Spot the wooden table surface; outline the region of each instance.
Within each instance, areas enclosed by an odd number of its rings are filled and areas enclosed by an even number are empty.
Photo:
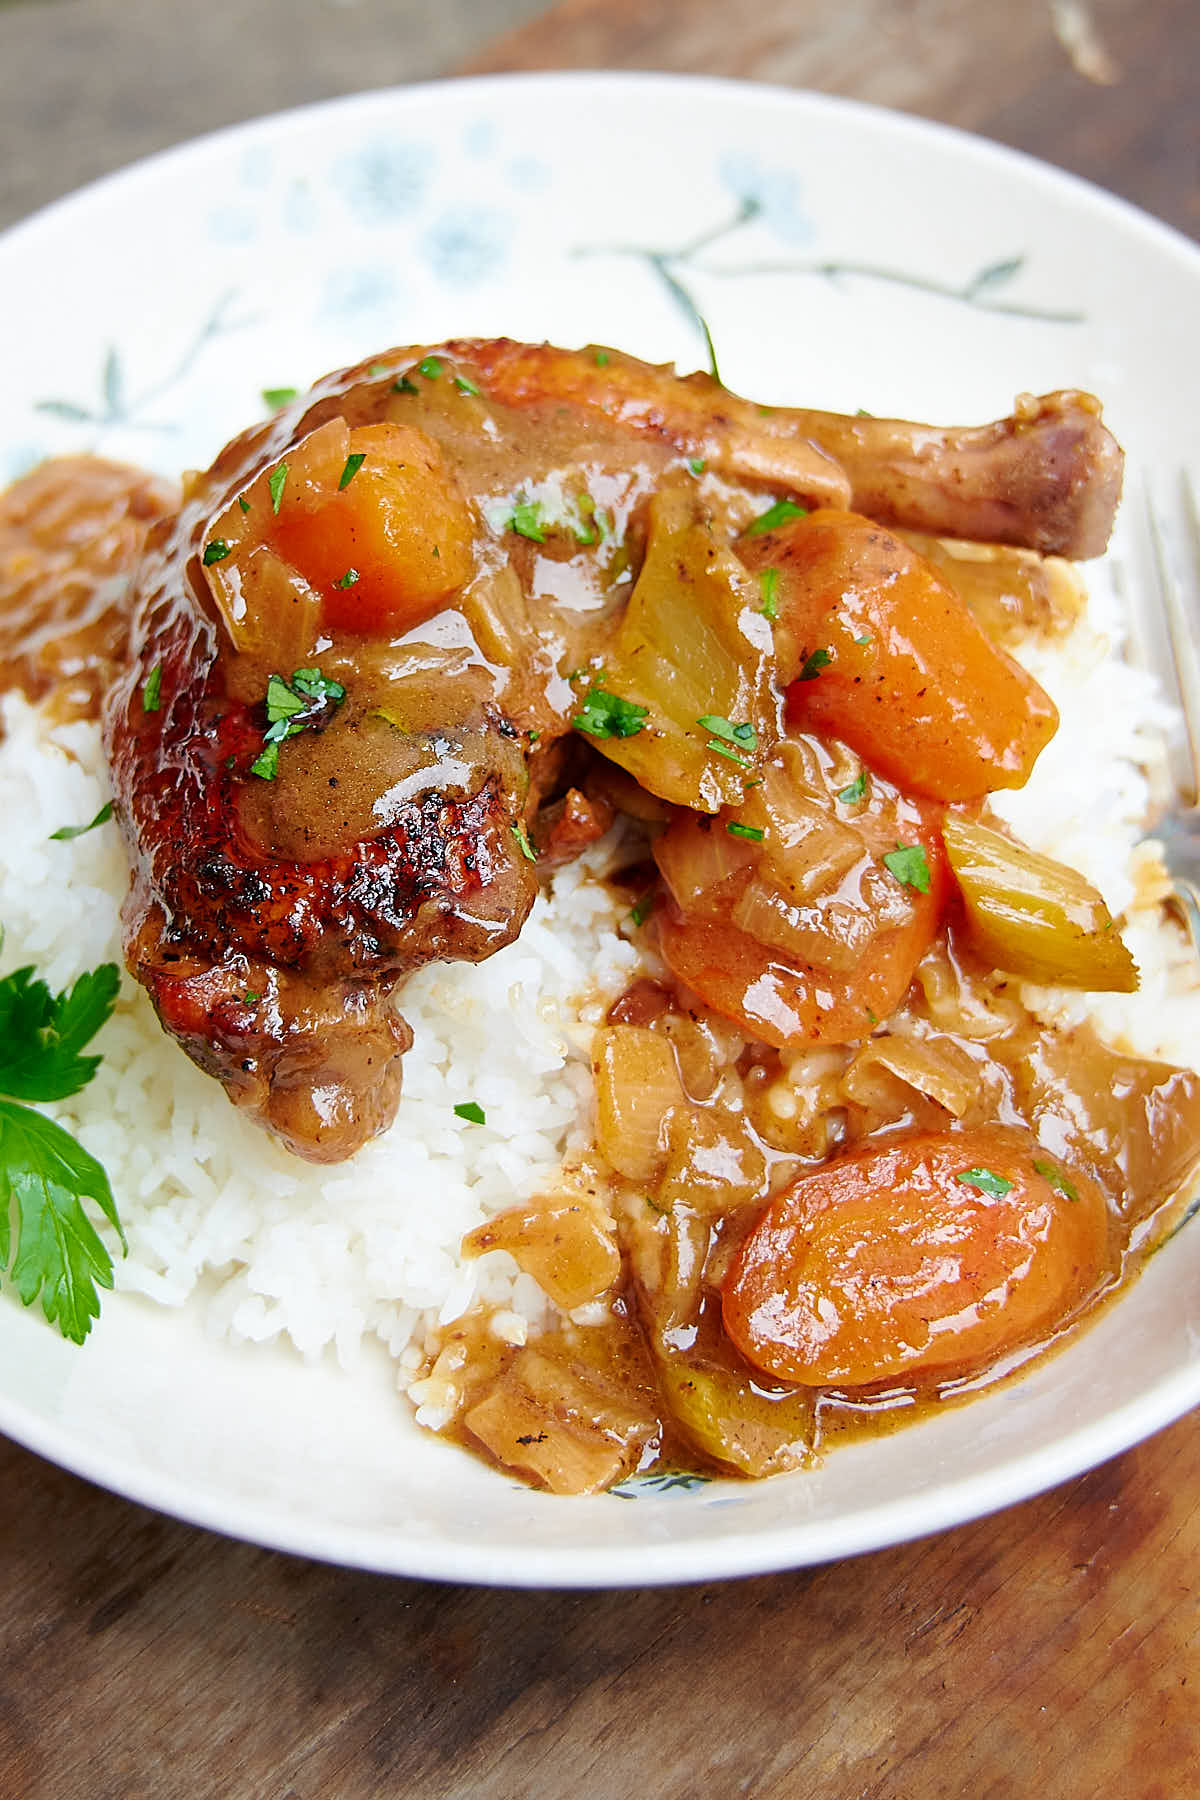
[[[816,1570],[685,1589],[562,1594],[457,1588],[346,1572],[222,1540],[108,1495],[10,1445],[0,1444],[0,1800],[276,1800],[553,1796],[790,1800],[1079,1799],[1172,1800],[1196,1790],[1200,1768],[1200,1414],[1089,1475],[996,1517],[920,1543]],[[605,66],[726,73],[855,95],[975,129],[1076,170],[1200,236],[1196,92],[1200,12],[1194,0],[1097,0],[1093,6],[1025,0],[761,0],[737,9],[717,0],[568,0],[542,14],[520,0],[452,4],[441,0],[441,41],[463,71]],[[35,55],[1,110],[30,202],[195,123],[206,98],[195,83],[215,31],[252,49],[225,62],[220,117],[433,70],[396,61],[396,16],[422,7],[371,0],[210,0],[205,9],[105,0],[0,1],[0,46],[84,42],[74,107],[63,62]],[[157,74],[143,112],[113,105],[109,126],[95,96],[133,88],[124,57],[141,43]],[[263,15],[304,13],[310,54],[273,62]],[[89,128],[37,158],[37,136],[78,115]]]

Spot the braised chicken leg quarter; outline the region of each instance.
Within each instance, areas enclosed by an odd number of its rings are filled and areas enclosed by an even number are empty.
[[[964,433],[752,405],[702,375],[681,379],[610,350],[568,352],[495,340],[400,350],[326,379],[281,414],[237,438],[188,487],[179,511],[152,531],[136,580],[129,664],[107,704],[106,745],[135,870],[125,913],[127,962],[186,1052],[295,1153],[318,1161],[345,1158],[392,1120],[409,1033],[392,994],[400,978],[432,959],[482,960],[516,937],[536,894],[536,871],[606,830],[623,792],[648,795],[678,839],[724,809],[769,805],[775,747],[795,728],[796,689],[840,652],[815,596],[824,572],[955,597],[938,571],[878,522],[951,536],[985,536],[1073,556],[1102,550],[1120,484],[1120,455],[1087,395],[1021,401],[1012,419]],[[1055,721],[1049,703],[997,652],[1026,736],[999,744],[984,775],[961,754],[946,792],[926,773],[895,819],[929,838],[936,806],[1023,781]],[[665,923],[667,955],[703,989],[703,931]],[[880,771],[905,787],[904,698],[879,691],[900,732]],[[924,729],[951,730],[957,699],[912,699]],[[821,728],[853,743],[831,680]],[[834,673],[851,683],[869,632],[860,625]],[[733,844],[763,838],[752,821]]]

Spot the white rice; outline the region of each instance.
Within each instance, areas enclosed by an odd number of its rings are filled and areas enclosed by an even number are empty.
[[[621,911],[596,874],[607,853],[604,845],[557,875],[515,943],[481,966],[429,966],[404,985],[401,1007],[416,1033],[395,1125],[346,1165],[311,1169],[276,1146],[165,1038],[143,993],[125,976],[116,1013],[95,1042],[104,1062],[83,1094],[49,1108],[106,1166],[130,1243],[116,1283],[165,1306],[202,1306],[210,1329],[239,1341],[287,1338],[306,1357],[332,1352],[351,1368],[367,1338],[382,1339],[405,1386],[418,1370],[427,1333],[482,1298],[498,1310],[494,1328],[515,1343],[549,1311],[541,1290],[502,1253],[467,1262],[458,1255],[462,1235],[494,1212],[544,1190],[592,1137],[591,1030],[640,965],[637,951],[616,933]],[[1026,789],[995,802],[1027,841],[1082,869],[1127,918],[1125,935],[1143,973],[1138,995],[1097,997],[1027,989],[1028,1001],[1048,1020],[1092,1014],[1112,1043],[1187,1064],[1198,1059],[1196,975],[1179,933],[1162,918],[1154,856],[1135,847],[1149,795],[1143,766],[1153,760],[1168,716],[1147,680],[1113,656],[1112,624],[1101,617],[1078,628],[1065,646],[1031,647],[1023,658],[1060,704],[1062,727]],[[91,819],[109,794],[97,728],[79,724],[50,730],[39,711],[13,695],[3,701],[0,790],[6,856],[0,874],[1,974],[27,962],[56,990],[105,959],[121,963],[119,910],[128,882],[122,842],[113,823],[66,843],[48,841],[51,830]],[[472,1100],[486,1112],[484,1126],[458,1119],[454,1106]]]

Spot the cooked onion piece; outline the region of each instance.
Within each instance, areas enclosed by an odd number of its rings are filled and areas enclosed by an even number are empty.
[[[741,800],[764,726],[767,664],[772,650],[769,626],[756,608],[756,590],[730,550],[722,544],[693,492],[666,486],[652,501],[646,555],[603,671],[581,695],[583,704],[574,721],[602,753],[630,773],[651,795],[710,814]],[[729,738],[706,722],[713,718],[729,728]]]

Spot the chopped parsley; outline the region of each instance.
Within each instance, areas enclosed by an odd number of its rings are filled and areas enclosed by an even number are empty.
[[[231,553],[231,547],[225,539],[213,539],[206,545],[202,554],[202,560],[203,566],[208,567],[227,558]]]
[[[924,846],[920,843],[913,845],[898,845],[894,851],[885,853],[882,859],[886,867],[900,882],[926,895],[930,892],[931,877]]]
[[[157,712],[160,708],[163,666],[160,662],[149,672],[142,686],[142,706],[145,713]]]
[[[865,799],[868,789],[868,778],[866,770],[861,770],[855,780],[836,794],[837,799],[846,804],[857,804]]]
[[[481,1125],[486,1124],[486,1116],[483,1108],[474,1101],[456,1104],[453,1109],[456,1116],[468,1122]]]
[[[427,379],[432,380],[436,379],[441,375],[443,366],[440,360],[435,356],[424,357],[417,366],[419,373]]]
[[[633,737],[642,731],[649,709],[621,697],[601,687],[591,687],[582,702],[582,709],[571,722],[575,729],[600,739]]]
[[[703,457],[689,457],[687,460],[687,466],[692,474],[698,476],[705,472],[706,462]]]
[[[747,723],[733,724],[719,715],[705,715],[696,720],[700,727],[714,734],[706,743],[706,748],[745,768],[751,765],[744,752],[757,749],[757,737],[753,724]]]
[[[505,528],[532,541],[540,543],[545,543],[545,524],[540,503],[536,501],[520,501],[515,504]]]
[[[298,692],[311,699],[327,700],[339,705],[344,699],[346,694],[345,686],[336,680],[324,676],[318,667],[298,669],[294,671],[291,685]]]
[[[610,353],[604,349],[597,349],[594,353],[594,360],[597,367],[607,367],[610,363]]]
[[[1044,1178],[1053,1189],[1062,1194],[1070,1201],[1077,1201],[1079,1197],[1077,1189],[1071,1180],[1052,1162],[1034,1158],[1032,1166],[1035,1172]]]
[[[286,406],[297,397],[298,389],[294,387],[285,386],[281,387],[265,388],[261,391],[261,397],[266,407],[272,411],[277,411]]]
[[[799,671],[798,680],[805,681],[816,679],[822,669],[830,665],[833,659],[831,651],[827,648],[817,648],[808,655]]]
[[[250,502],[243,496],[238,496],[238,503],[240,510],[245,514],[250,511]]]
[[[530,862],[536,862],[536,854],[530,842],[526,828],[523,822],[518,821],[511,829],[523,857]]]
[[[853,642],[859,646],[868,646],[874,641],[870,633],[859,635],[854,637]]]
[[[454,374],[454,385],[461,393],[478,398],[482,392],[479,386],[471,379],[461,374]]]
[[[284,488],[287,478],[289,466],[286,461],[280,463],[272,472],[268,479],[268,486],[271,498],[273,514],[279,515]]]
[[[358,472],[365,460],[365,453],[359,452],[348,455],[338,482],[338,491],[344,490]]]
[[[808,509],[785,498],[779,500],[751,522],[745,529],[745,535],[751,536],[765,534],[794,519],[807,515]]]
[[[106,1171],[68,1132],[28,1104],[69,1098],[89,1084],[101,1059],[79,1054],[112,1013],[120,982],[116,964],[108,963],[80,976],[70,989],[54,995],[27,965],[0,981],[0,1142],[0,1264],[27,1307],[40,1297],[44,1315],[71,1342],[83,1343],[99,1310],[97,1287],[112,1288],[112,1259],[81,1203],[91,1200],[126,1243]]]
[[[595,502],[590,493],[585,491],[576,498],[576,518],[571,521],[571,528],[578,543],[584,546],[594,545],[598,540],[599,533],[597,527]]]
[[[393,382],[391,390],[393,393],[415,395],[420,391],[406,374]]]
[[[290,683],[277,674],[269,676],[265,699],[268,727],[264,735],[264,748],[250,765],[250,772],[262,779],[272,781],[277,777],[280,743],[312,726],[326,722],[345,699],[346,689],[342,683],[324,676],[318,667],[295,670]]]
[[[979,1167],[956,1173],[953,1179],[962,1184],[971,1187],[992,1198],[1001,1198],[1013,1188],[1013,1181],[984,1167]]]
[[[359,572],[351,566],[333,584],[336,589],[345,590],[356,584],[360,578]]]
[[[110,820],[113,815],[113,802],[111,799],[105,802],[90,821],[83,825],[69,825],[61,827],[49,834],[50,841],[69,841],[82,836]]]
[[[639,899],[631,909],[629,916],[635,927],[642,926],[658,905],[661,895],[657,889],[651,889]]]
[[[701,727],[729,743],[752,751],[757,748],[757,735],[754,727],[750,722],[733,723],[718,715],[703,715],[696,721]]]
[[[761,612],[770,622],[778,618],[778,594],[779,570],[773,566],[760,572],[759,580],[762,603]]]
[[[764,838],[764,831],[760,828],[743,824],[738,821],[731,821],[726,824],[727,833],[736,837],[753,842],[762,842]]]
[[[250,765],[250,772],[264,780],[272,781],[276,779],[279,759],[279,742],[269,742]]]

